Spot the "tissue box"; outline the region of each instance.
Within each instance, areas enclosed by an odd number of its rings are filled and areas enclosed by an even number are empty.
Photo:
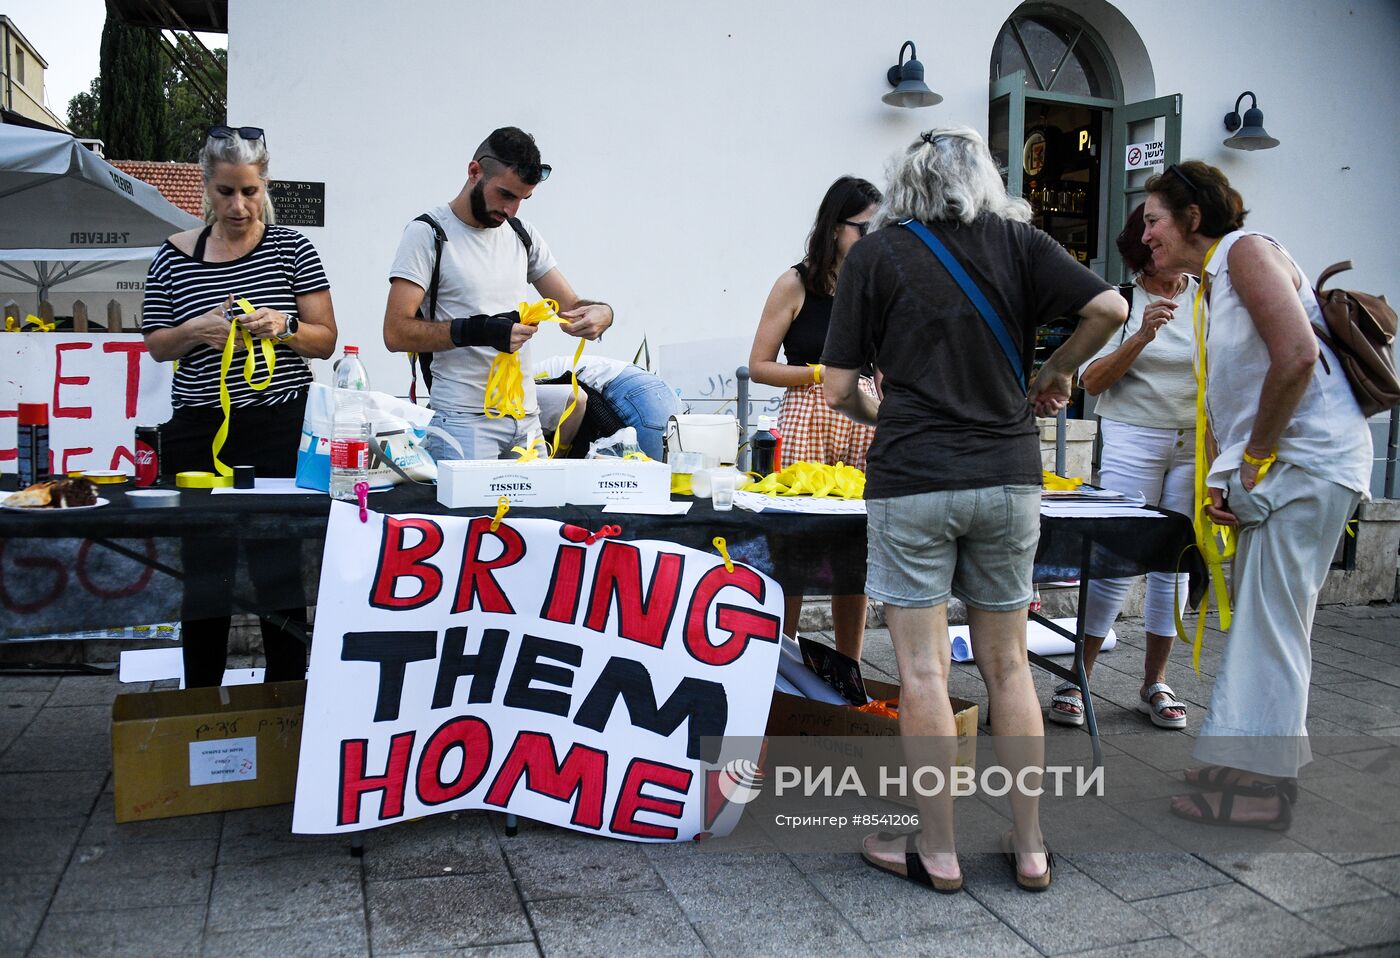
[[[569,503],[579,505],[602,505],[618,502],[656,504],[670,501],[671,470],[667,464],[653,461],[602,458],[590,460],[569,460],[565,464],[567,478],[566,497]]]
[[[538,460],[523,463],[515,460],[444,460],[438,462],[437,498],[439,503],[449,508],[495,506],[501,496],[505,496],[511,505],[525,507],[551,507],[566,503],[566,473],[564,464],[558,461]]]

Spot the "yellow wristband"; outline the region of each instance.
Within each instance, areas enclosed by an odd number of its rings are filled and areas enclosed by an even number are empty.
[[[823,376],[823,364],[811,364],[813,379],[813,383],[818,385],[822,384]]]
[[[1276,453],[1272,452],[1266,457],[1261,458],[1253,456],[1246,450],[1242,454],[1242,458],[1244,462],[1257,468],[1256,483],[1264,478],[1269,469],[1276,460]]]

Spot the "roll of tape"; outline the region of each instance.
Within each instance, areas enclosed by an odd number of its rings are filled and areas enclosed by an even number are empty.
[[[182,488],[201,488],[232,487],[232,477],[222,477],[210,472],[200,471],[179,472],[176,477],[176,486]]]
[[[85,477],[95,484],[120,484],[127,482],[128,476],[121,472],[112,470],[90,470],[85,472]]]

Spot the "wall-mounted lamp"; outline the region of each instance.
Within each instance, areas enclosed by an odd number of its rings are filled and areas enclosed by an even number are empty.
[[[1223,141],[1223,145],[1230,148],[1250,151],[1273,148],[1279,145],[1280,141],[1268,134],[1263,127],[1263,115],[1257,104],[1255,94],[1246,90],[1237,100],[1234,110],[1224,117],[1224,126],[1234,134]],[[1246,96],[1251,99],[1251,106],[1241,117],[1240,106]]]
[[[895,107],[914,108],[936,105],[944,100],[942,96],[930,90],[924,81],[924,69],[922,63],[917,59],[914,41],[906,41],[900,49],[899,62],[887,71],[887,80],[894,89],[882,96],[882,101]],[[909,52],[909,60],[903,59],[906,48]]]

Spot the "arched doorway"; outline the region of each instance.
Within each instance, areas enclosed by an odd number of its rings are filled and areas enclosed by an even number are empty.
[[[990,66],[989,144],[1011,194],[1026,197],[1035,212],[1035,224],[1062,244],[1083,263],[1112,282],[1124,281],[1122,261],[1113,242],[1128,210],[1139,201],[1143,181],[1162,164],[1175,162],[1179,155],[1181,102],[1180,95],[1124,103],[1124,84],[1113,52],[1090,22],[1063,6],[1038,2],[1021,5],[1004,24],[993,47]]]

